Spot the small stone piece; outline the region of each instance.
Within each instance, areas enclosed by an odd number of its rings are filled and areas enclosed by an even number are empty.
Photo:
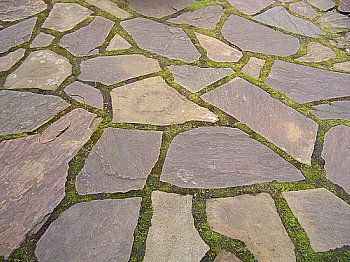
[[[322,119],[342,119],[349,120],[350,122],[350,101],[335,101],[330,104],[332,105],[324,104],[318,105],[312,107],[314,108],[313,113],[317,116]]]
[[[5,21],[13,21],[26,18],[42,11],[46,9],[48,7],[47,6],[44,1],[40,0],[15,0],[17,1],[9,0],[1,0],[0,3],[0,20]]]
[[[281,261],[288,262],[295,262],[294,246],[287,233],[284,228],[276,209],[274,201],[270,195],[266,193],[261,193],[255,196],[247,195],[242,195],[234,197],[214,199],[207,200],[207,210],[208,222],[211,229],[219,233],[227,236],[233,239],[238,239],[244,242],[254,255],[258,261],[262,261],[277,262]]]
[[[255,14],[268,6],[276,2],[274,1],[276,0],[228,0],[229,3],[236,8],[241,12],[246,14],[251,15]]]
[[[67,86],[64,90],[64,91],[74,99],[81,103],[84,103],[97,108],[102,109],[103,109],[103,99],[101,91],[86,84],[79,82],[76,81]]]
[[[240,51],[227,45],[219,40],[215,38],[211,37],[201,34],[195,32],[195,34],[202,47],[207,51],[207,54],[208,58],[214,61],[221,62],[238,62],[243,55]]]
[[[114,16],[121,19],[125,19],[131,16],[131,14],[126,11],[122,9],[115,3],[109,0],[86,0],[86,2],[97,7],[102,10],[113,15]]]
[[[41,34],[37,35],[33,41],[30,46],[31,48],[40,47],[45,47],[51,44],[51,43],[55,37],[51,35],[43,33],[39,33]]]
[[[332,11],[326,13],[317,20],[318,23],[322,26],[333,32],[340,32],[344,30],[345,29],[350,29],[350,20],[348,16],[340,14],[334,11]]]
[[[20,48],[22,49],[19,49],[6,55],[7,56],[0,57],[0,71],[6,71],[10,69],[14,65],[24,56],[25,50],[25,49]]]
[[[314,189],[286,192],[282,193],[288,204],[309,238],[312,249],[316,252],[324,252],[331,249],[340,248],[346,245],[350,246],[350,206],[325,188],[317,188],[319,189]]]
[[[260,75],[261,70],[263,67],[265,63],[265,60],[260,59],[253,57],[251,57],[247,63],[242,69],[241,71],[246,74],[254,78],[258,79]]]
[[[201,55],[187,36],[184,31],[180,28],[171,27],[167,25],[144,18],[136,18],[130,20],[121,22],[121,24],[125,29],[134,39],[139,47],[141,48],[169,58],[183,60],[187,62],[195,62]]]
[[[350,72],[350,61],[348,61],[346,62],[334,64],[334,66],[333,67],[337,69]]]
[[[307,50],[307,54],[295,60],[305,62],[320,62],[325,61],[329,59],[336,58],[336,54],[328,47],[316,42],[310,42],[308,45]]]
[[[130,48],[131,46],[123,37],[118,34],[116,34],[111,40],[109,45],[107,46],[106,50],[108,51],[121,50]]]
[[[21,88],[36,88],[44,90],[56,90],[63,81],[70,75],[72,71],[72,67],[68,59],[49,50],[38,51],[32,52],[18,68],[11,74],[6,78],[5,87],[10,89]]]
[[[217,81],[225,77],[230,74],[232,74],[235,72],[231,69],[227,68],[201,68],[196,66],[186,65],[182,65],[176,66],[172,65],[168,67],[170,72],[173,74],[175,82],[183,86],[187,89],[192,92],[196,92]]]
[[[290,10],[295,13],[308,18],[311,19],[315,18],[317,15],[317,11],[314,10],[311,6],[304,2],[294,2],[296,3],[292,3],[289,7]]]
[[[215,259],[214,262],[241,262],[241,260],[239,259],[233,254],[224,250],[222,250]]]
[[[350,1],[348,0],[340,0],[340,4],[339,5],[338,10],[345,13],[350,13]]]
[[[180,195],[156,191],[152,193],[152,202],[153,214],[151,224],[146,242],[146,247],[144,261],[147,262],[161,261],[172,262],[187,262],[200,261],[209,249],[208,245],[202,240],[194,225],[194,220],[192,216],[192,196],[188,195]]]
[[[133,54],[135,55],[107,56],[103,56],[90,59],[82,62],[81,65],[81,73],[78,79],[85,81],[101,82],[102,84],[109,85],[126,80],[148,74],[156,72],[161,70],[161,69],[157,60],[151,58],[147,58],[141,55]]]
[[[317,8],[323,11],[326,11],[334,7],[335,5],[335,3],[331,0],[307,0],[308,3]]]
[[[141,198],[131,198],[129,199],[117,200],[113,199],[97,200],[85,203],[78,203],[60,215],[58,219],[53,222],[38,242],[35,252],[39,262],[49,262],[54,261],[58,262],[71,261],[84,261],[88,262],[101,261],[128,261],[131,253],[133,241],[133,233],[138,221]]]
[[[350,52],[350,32],[346,34],[338,39],[336,44],[338,48],[342,48],[346,50],[348,52]]]

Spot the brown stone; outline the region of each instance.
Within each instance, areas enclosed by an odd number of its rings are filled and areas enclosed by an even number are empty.
[[[314,108],[313,113],[317,116],[322,119],[342,119],[349,120],[350,122],[350,101],[335,101],[330,104],[322,104],[312,107]]]
[[[239,259],[233,254],[224,250],[222,250],[215,259],[214,262],[241,262],[241,260]]]
[[[260,59],[253,57],[251,57],[247,63],[241,70],[244,73],[254,78],[258,79],[260,75],[261,70],[263,67],[265,63],[265,60]]]
[[[0,20],[5,21],[13,21],[29,17],[46,9],[48,7],[47,6],[44,1],[40,0],[1,0],[0,3]]]
[[[350,29],[350,20],[348,16],[340,14],[335,11],[331,11],[324,14],[324,15],[317,19],[317,23],[326,28],[330,31],[333,32],[340,32],[344,30],[345,29]]]
[[[276,2],[274,1],[276,0],[228,0],[229,3],[241,12],[250,15],[252,15],[260,11],[270,5]]]
[[[106,49],[107,51],[111,51],[118,50],[127,49],[131,47],[131,46],[123,37],[118,34],[116,34],[111,40],[109,44]]]
[[[333,67],[337,69],[345,71],[350,72],[350,61],[346,61],[348,62],[344,62],[335,64],[334,65]]]
[[[328,47],[316,42],[310,42],[308,45],[307,50],[307,54],[295,60],[305,62],[320,62],[325,61],[329,59],[336,58],[336,55],[334,51]]]
[[[0,71],[6,71],[10,69],[14,65],[24,56],[25,51],[26,50],[22,48],[12,52],[5,56],[1,57],[0,58]]]
[[[64,90],[65,92],[66,93],[74,99],[81,103],[84,103],[97,108],[102,109],[103,109],[103,99],[101,91],[86,84],[79,82],[76,81],[67,86]]]
[[[45,47],[51,44],[55,37],[51,35],[43,33],[39,33],[41,34],[37,35],[33,41],[30,46],[31,48],[40,47]]]
[[[131,16],[131,14],[124,10],[119,7],[116,3],[111,1],[112,0],[86,0],[86,2],[99,8],[104,11],[109,13],[116,17],[121,19],[125,19]]]

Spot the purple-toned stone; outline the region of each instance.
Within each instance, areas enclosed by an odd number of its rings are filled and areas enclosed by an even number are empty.
[[[304,2],[294,2],[296,3],[292,3],[289,7],[290,10],[295,13],[308,18],[311,19],[315,18],[317,15],[318,14],[316,10],[314,10],[311,6]]]
[[[350,29],[350,20],[348,16],[340,14],[335,11],[331,11],[324,14],[324,15],[317,19],[317,23],[326,28],[330,31],[333,32],[340,32],[344,30],[345,29]]]
[[[131,16],[131,14],[124,10],[119,7],[115,2],[108,0],[86,0],[86,2],[99,8],[104,11],[109,13],[116,17],[121,19],[125,19]]]
[[[307,0],[308,3],[317,8],[323,11],[326,11],[334,7],[335,5],[335,3],[331,0]]]
[[[313,113],[317,116],[322,119],[342,119],[349,120],[350,122],[350,101],[335,101],[330,104],[322,104],[314,106],[312,107],[314,108]]]
[[[26,50],[22,48],[20,49],[19,49],[6,55],[7,56],[0,57],[0,71],[6,71],[10,69],[14,65],[24,56],[25,51]]]
[[[40,0],[1,0],[0,3],[0,20],[5,21],[13,21],[26,18],[42,11],[46,9],[48,7],[47,6],[44,1]]]
[[[348,0],[340,0],[340,4],[339,5],[338,10],[345,13],[350,13],[350,1]]]
[[[37,35],[33,41],[30,46],[31,48],[40,47],[45,47],[51,44],[55,37],[51,35],[43,33],[39,33],[41,34]]]
[[[102,109],[103,109],[103,99],[101,91],[86,84],[79,82],[76,81],[67,86],[64,90],[65,92],[66,93],[74,99],[81,103],[84,103],[97,108]]]
[[[260,11],[270,5],[275,3],[275,0],[228,0],[229,3],[241,12],[250,15],[252,15]]]

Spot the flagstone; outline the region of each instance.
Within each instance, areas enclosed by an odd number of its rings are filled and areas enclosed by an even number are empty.
[[[89,85],[76,81],[67,86],[64,90],[65,92],[66,93],[74,99],[81,103],[84,103],[97,108],[102,109],[103,109],[103,99],[101,91]]]
[[[265,60],[259,59],[255,57],[251,57],[248,61],[246,65],[241,69],[242,72],[254,78],[258,79],[260,75],[260,73],[265,63]]]
[[[108,51],[121,50],[130,48],[131,46],[123,37],[118,34],[116,34],[111,40],[109,44],[106,49]]]
[[[317,15],[318,14],[316,10],[315,10],[308,4],[304,2],[294,2],[296,3],[292,3],[289,7],[290,10],[295,13],[308,18],[311,19],[315,18]]]
[[[24,56],[25,51],[26,50],[22,48],[5,55],[7,56],[0,57],[0,71],[6,71],[10,69],[14,65]]]
[[[350,13],[350,1],[348,0],[340,0],[340,1],[339,5],[338,10],[345,13]]]
[[[111,1],[112,0],[86,0],[86,2],[97,7],[106,12],[111,14],[116,17],[121,19],[125,19],[131,16],[131,14],[124,10],[119,7],[116,3]]]
[[[228,1],[230,4],[241,12],[250,15],[252,15],[257,13],[270,5],[275,3],[275,0],[228,0]]]
[[[336,43],[336,44],[338,48],[342,48],[346,50],[348,52],[350,52],[350,32],[348,33],[347,33],[343,36],[338,39]]]
[[[349,120],[350,122],[350,101],[335,101],[330,104],[322,104],[314,106],[312,107],[314,108],[313,113],[317,116],[322,119],[342,119]]]
[[[317,23],[326,28],[332,32],[340,32],[344,30],[345,29],[350,29],[350,20],[348,16],[340,14],[334,11],[332,11],[324,14],[324,15],[317,19]]]
[[[333,65],[334,68],[339,69],[341,70],[350,72],[350,61],[346,61],[348,62],[337,63]]]
[[[336,58],[336,55],[334,51],[328,47],[316,42],[310,42],[308,45],[307,50],[307,54],[301,57],[296,59],[297,61],[306,62],[320,62],[328,60],[334,58]]]
[[[335,5],[335,3],[331,0],[307,0],[308,3],[319,9],[323,11],[326,11],[334,7]]]
[[[224,250],[222,250],[215,259],[214,262],[241,262],[241,260],[239,259],[233,254]]]
[[[30,46],[31,48],[40,47],[45,47],[51,44],[55,37],[51,35],[43,33],[40,33],[40,34],[36,36]]]
[[[0,20],[5,21],[13,21],[26,18],[31,16],[44,10],[48,7],[47,6],[44,1],[40,0],[15,0],[17,1],[9,0],[1,0],[0,3]]]

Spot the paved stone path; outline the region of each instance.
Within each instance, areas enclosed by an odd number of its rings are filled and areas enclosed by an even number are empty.
[[[247,261],[277,262],[302,261],[350,261],[350,0],[49,0],[0,0],[0,261],[39,261],[56,262],[85,261],[214,262]]]

